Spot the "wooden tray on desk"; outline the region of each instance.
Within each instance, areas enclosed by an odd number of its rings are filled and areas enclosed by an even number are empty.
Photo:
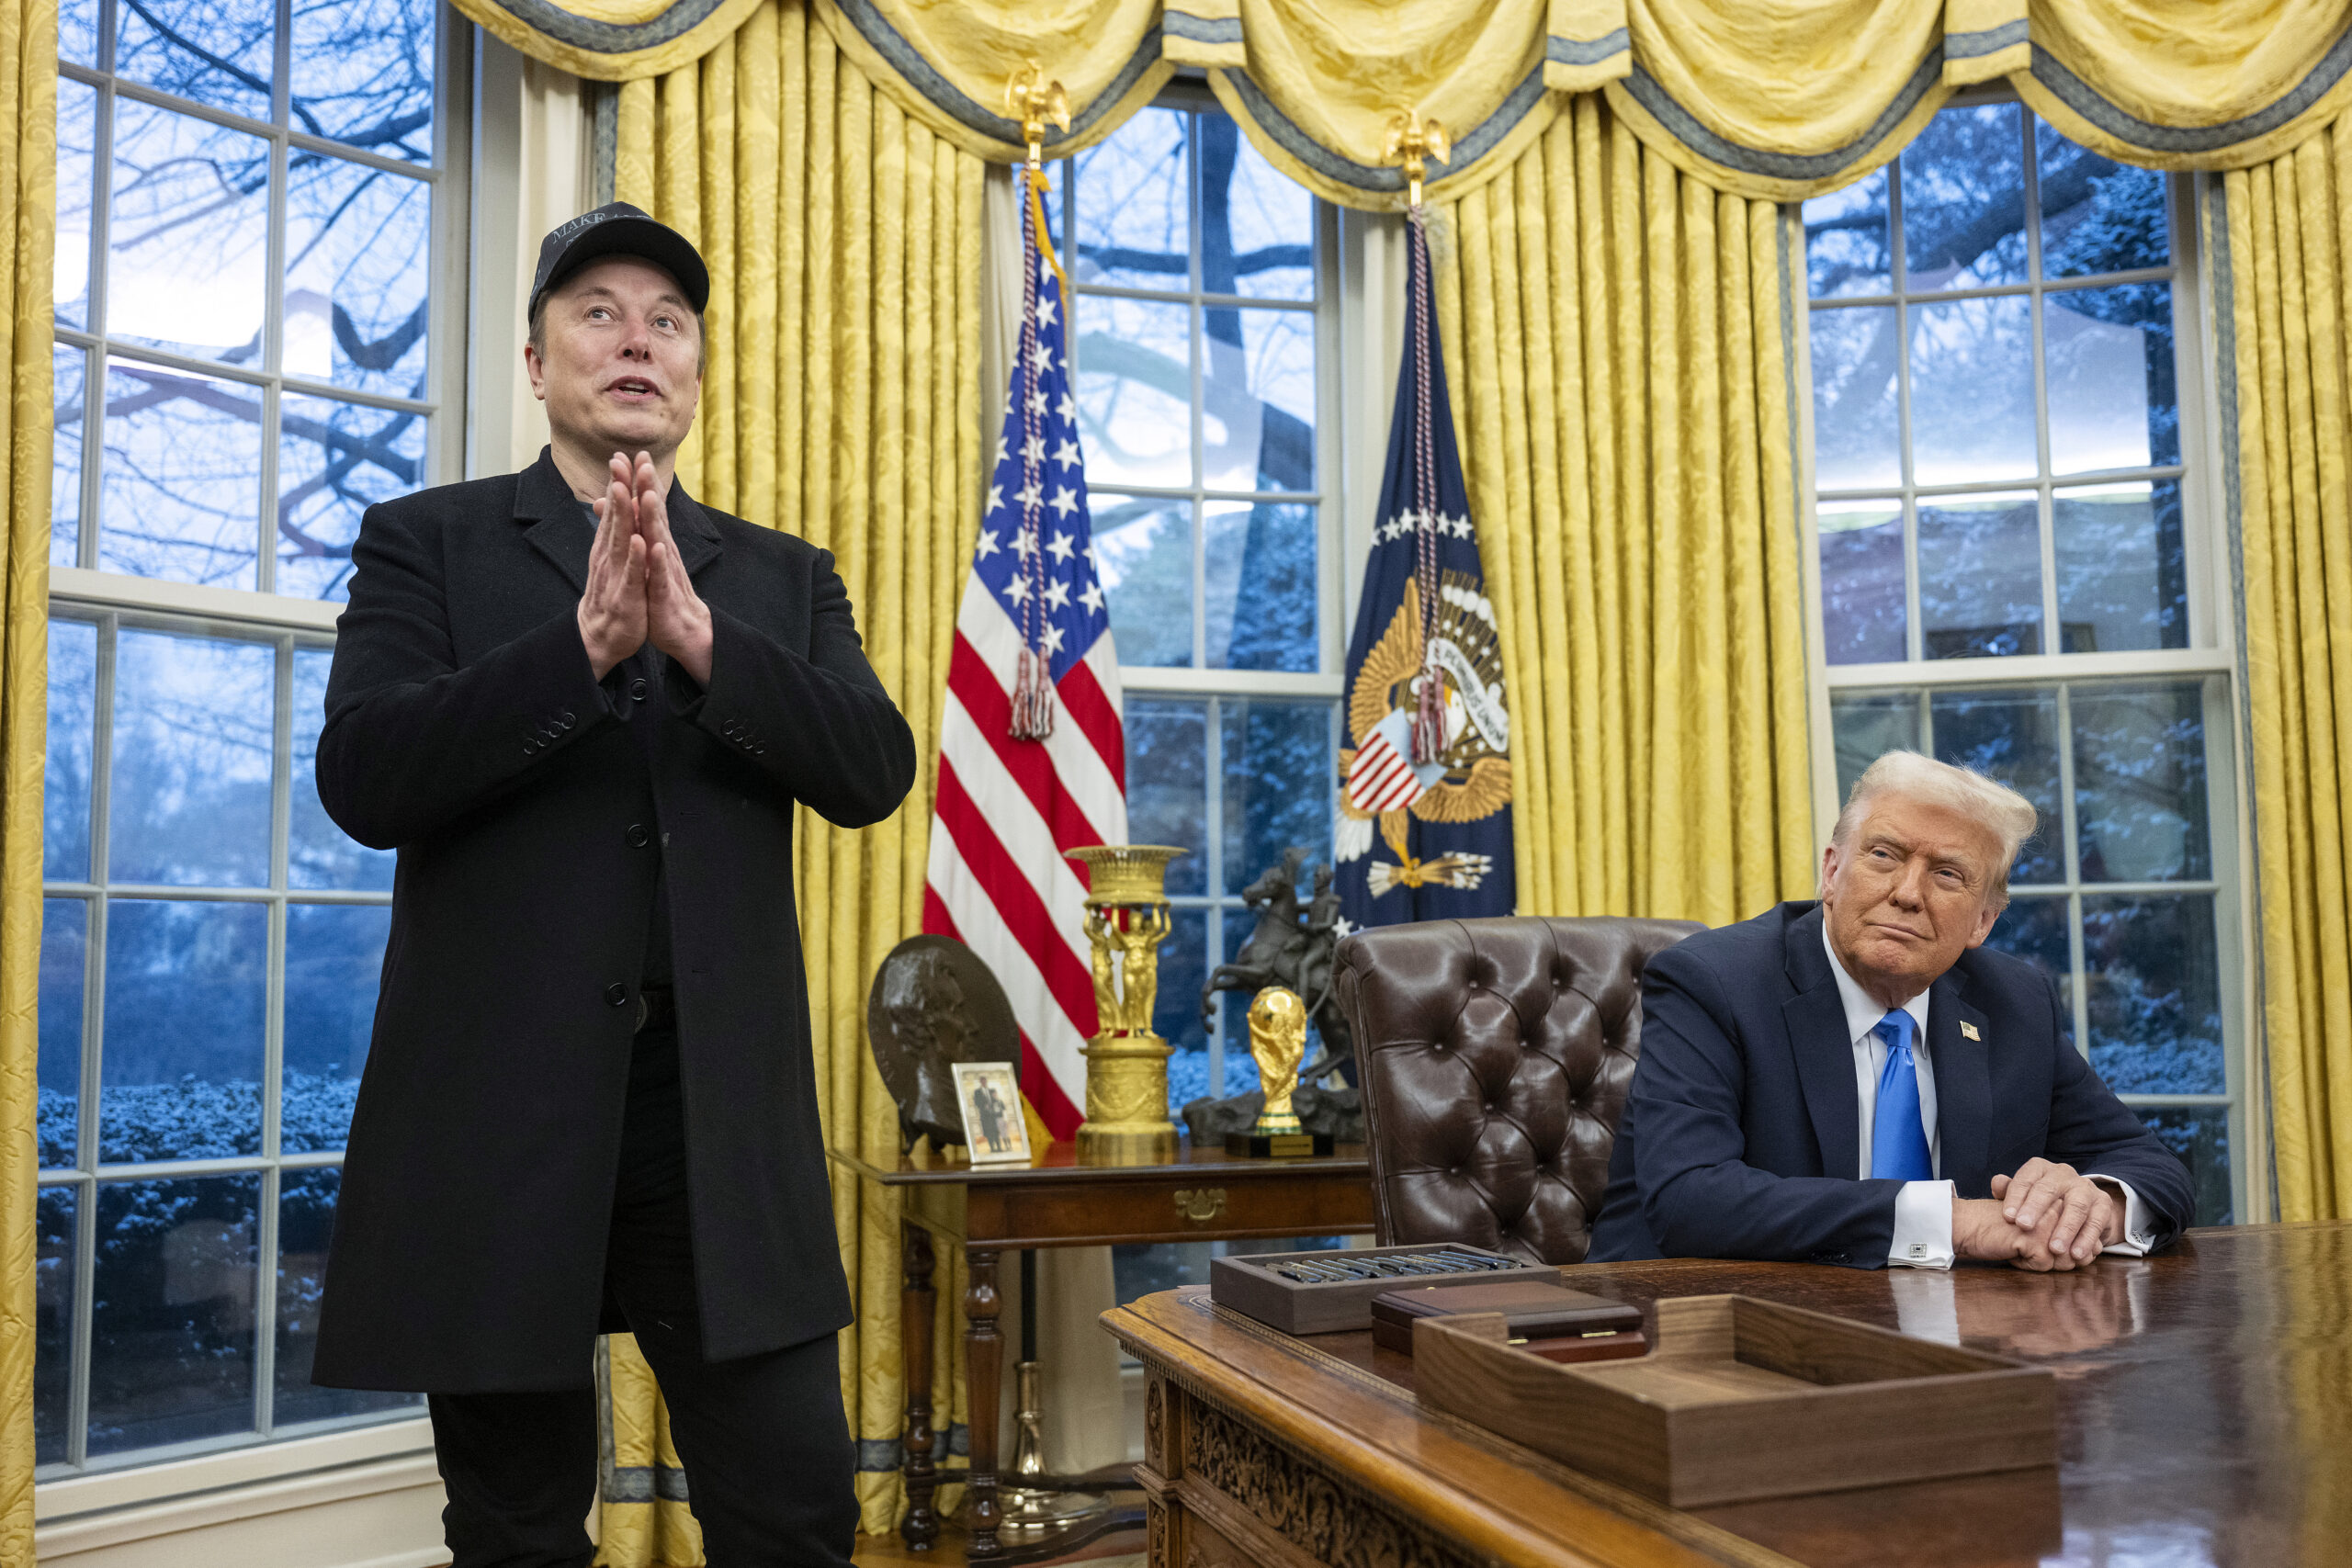
[[[1642,1359],[1563,1366],[1510,1345],[1502,1314],[1423,1317],[1413,1325],[1416,1390],[1420,1402],[1679,1509],[2057,1464],[2054,1379],[2049,1370],[1749,1296],[1721,1295],[1657,1300],[1656,1349]]]

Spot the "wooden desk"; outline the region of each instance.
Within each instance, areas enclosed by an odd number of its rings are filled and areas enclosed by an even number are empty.
[[[1311,1564],[1511,1565],[1804,1564],[1811,1568],[1977,1568],[2039,1563],[2339,1565],[2352,1561],[2352,1223],[2201,1230],[2152,1260],[2104,1259],[2084,1273],[2041,1276],[1970,1265],[1948,1274],[1693,1260],[1570,1268],[1569,1283],[1645,1306],[1661,1297],[1737,1291],[2051,1365],[2060,1380],[2060,1467],[1679,1512],[1574,1471],[1414,1402],[1411,1359],[1374,1348],[1365,1333],[1292,1338],[1211,1305],[1204,1287],[1162,1293],[1105,1314],[1104,1325],[1148,1367],[1146,1488],[1153,1568],[1307,1568]]]
[[[968,1273],[965,1299],[969,1450],[967,1558],[977,1562],[999,1557],[998,1404],[1002,1348],[997,1270],[1002,1250],[1034,1247],[1368,1234],[1374,1224],[1367,1160],[1360,1145],[1344,1145],[1331,1156],[1283,1160],[1237,1160],[1181,1140],[1176,1160],[1164,1166],[1082,1165],[1070,1143],[1053,1144],[1030,1165],[974,1169],[960,1156],[883,1167],[836,1150],[833,1162],[861,1177],[906,1190],[903,1231],[902,1362],[908,1403],[903,1466],[909,1501],[900,1533],[919,1551],[935,1540],[940,1524],[932,1505],[938,1480],[931,1410],[933,1235],[965,1247]]]

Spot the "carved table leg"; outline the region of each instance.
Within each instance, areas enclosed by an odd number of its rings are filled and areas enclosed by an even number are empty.
[[[996,1535],[1001,1513],[997,1495],[998,1407],[1003,1340],[996,1323],[1001,1304],[997,1286],[998,1251],[967,1248],[968,1283],[963,1304],[967,1320],[967,1408],[969,1448],[967,1517],[970,1528],[967,1556],[972,1562],[996,1558],[1003,1552]]]
[[[903,1282],[901,1315],[902,1375],[906,1395],[906,1425],[902,1472],[908,1506],[900,1534],[910,1551],[929,1551],[939,1532],[939,1520],[932,1504],[937,1484],[933,1419],[933,1252],[929,1234],[917,1224],[902,1224]]]

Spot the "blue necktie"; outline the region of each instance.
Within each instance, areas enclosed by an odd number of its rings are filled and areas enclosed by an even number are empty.
[[[1871,1174],[1872,1178],[1926,1181],[1933,1177],[1932,1158],[1924,1125],[1912,1040],[1916,1021],[1909,1012],[1897,1009],[1887,1013],[1873,1031],[1889,1047],[1877,1090]]]

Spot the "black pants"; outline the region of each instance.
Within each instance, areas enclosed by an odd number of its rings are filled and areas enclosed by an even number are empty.
[[[703,1359],[691,1249],[682,1107],[674,1035],[649,1030],[637,1040],[606,1264],[606,1291],[628,1318],[664,1397],[711,1568],[848,1568],[858,1513],[854,1493],[854,1454],[841,1400],[834,1337],[722,1363]],[[538,1392],[429,1395],[438,1462],[449,1497],[443,1522],[456,1568],[587,1568],[594,1553],[583,1528],[598,1477],[598,1426],[593,1388]]]

